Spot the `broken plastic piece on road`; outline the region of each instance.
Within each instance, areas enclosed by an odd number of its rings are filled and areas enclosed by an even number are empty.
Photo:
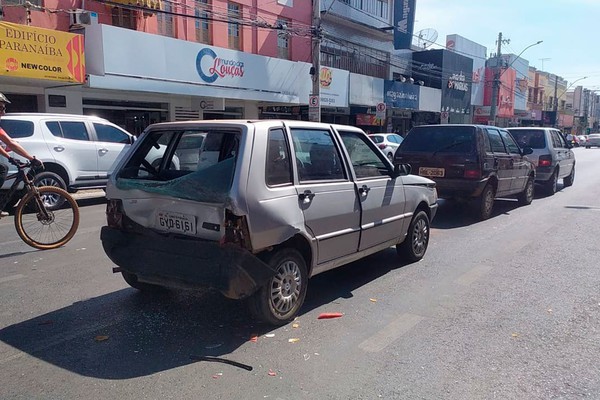
[[[292,326],[292,328],[299,328],[300,325],[298,323],[294,323]]]
[[[275,372],[271,369],[269,369],[268,374],[270,376],[275,376],[278,374]]]
[[[377,299],[373,298],[370,298],[370,301],[373,302],[377,302]]]
[[[109,336],[103,335],[99,335],[97,336],[96,336],[94,340],[97,342],[100,342],[105,341],[109,339]]]
[[[318,319],[326,319],[339,318],[343,316],[343,314],[341,313],[321,313],[318,317]]]
[[[267,338],[272,338],[276,335],[272,333],[267,334],[263,335]]]
[[[288,342],[291,343],[295,343],[300,341],[300,339],[298,338],[292,338],[288,339]]]
[[[258,335],[256,334],[252,334],[250,338],[250,341],[253,342],[257,342],[258,340]]]

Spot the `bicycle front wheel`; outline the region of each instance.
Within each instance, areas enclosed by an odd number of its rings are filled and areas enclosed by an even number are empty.
[[[65,191],[57,187],[46,186],[38,188],[38,193],[30,192],[20,201],[15,211],[14,222],[18,234],[25,243],[35,248],[43,250],[52,249],[62,246],[72,239],[79,225],[79,207],[75,200]],[[54,209],[43,200],[49,197],[60,200],[62,204],[60,208]]]

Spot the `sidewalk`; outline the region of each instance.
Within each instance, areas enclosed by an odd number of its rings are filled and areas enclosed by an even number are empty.
[[[105,197],[105,193],[104,190],[100,189],[92,189],[88,190],[80,190],[75,193],[71,194],[74,199],[77,200],[81,200],[94,198]]]

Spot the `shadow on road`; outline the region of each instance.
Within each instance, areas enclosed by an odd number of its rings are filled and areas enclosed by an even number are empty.
[[[443,229],[450,229],[467,226],[481,221],[474,215],[473,207],[470,203],[439,199],[438,202],[439,205],[437,213],[432,223],[432,228]],[[503,214],[508,215],[513,211],[521,207],[516,199],[506,198],[507,199],[500,198],[495,200],[492,215],[489,219],[494,219]],[[535,201],[543,199],[551,196],[545,193],[542,186],[536,185],[534,199],[532,205],[535,205]],[[558,184],[558,191],[563,189],[562,184]]]
[[[43,361],[80,375],[97,378],[120,380],[149,375],[194,363],[190,357],[206,356],[219,357],[243,363],[249,360],[236,359],[231,354],[255,335],[261,336],[277,328],[255,323],[248,315],[242,302],[226,299],[219,294],[210,291],[202,292],[169,291],[152,294],[144,294],[128,288],[73,304],[0,330],[0,340],[18,350]],[[402,265],[394,249],[390,248],[379,253],[343,267],[319,275],[310,280],[307,297],[301,315],[341,297],[352,297],[353,290],[379,278]]]

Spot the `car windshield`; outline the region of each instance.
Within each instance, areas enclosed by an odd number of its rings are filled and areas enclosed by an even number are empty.
[[[475,149],[475,136],[473,127],[452,126],[439,127],[441,126],[429,126],[425,127],[417,127],[412,129],[402,142],[400,146],[401,151],[406,152],[428,152],[443,153],[460,152],[458,153],[473,152]]]
[[[241,133],[237,131],[218,129],[212,130],[177,130],[155,131],[143,136],[139,145],[119,173],[116,186],[122,189],[135,189],[198,201],[217,202],[224,200],[231,186]]]
[[[516,129],[509,129],[510,133],[515,139],[521,148],[526,147],[530,147],[534,149],[542,149],[546,147],[546,142],[544,133],[542,130],[530,129],[532,130]]]

